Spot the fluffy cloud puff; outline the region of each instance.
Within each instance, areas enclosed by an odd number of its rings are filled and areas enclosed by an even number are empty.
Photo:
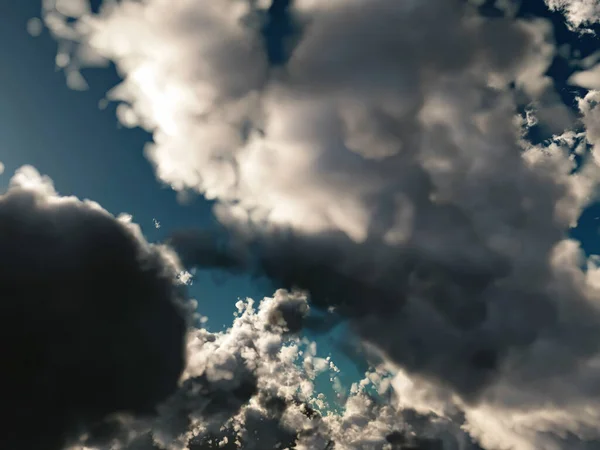
[[[591,31],[585,27],[596,25],[600,22],[600,2],[597,0],[545,0],[545,2],[551,10],[561,11],[565,15],[567,22],[572,28],[587,31]]]
[[[57,449],[99,423],[108,415],[121,412],[146,415],[154,414],[156,405],[175,390],[184,365],[184,344],[186,324],[181,306],[183,295],[175,277],[177,270],[176,260],[166,249],[147,244],[137,228],[125,219],[116,219],[95,203],[57,195],[50,179],[41,176],[31,167],[22,167],[12,179],[8,191],[0,196],[0,332],[2,363],[1,373],[3,424],[0,436],[0,448],[29,450],[34,448]]]
[[[46,4],[45,21],[64,49],[75,48],[66,72],[72,77],[79,65],[112,59],[124,79],[108,96],[119,103],[119,119],[130,126],[140,125],[154,134],[154,143],[146,150],[160,179],[179,190],[191,189],[217,201],[216,213],[229,234],[221,243],[211,238],[178,238],[190,264],[245,270],[270,277],[278,286],[308,289],[314,305],[334,308],[397,375],[395,387],[405,406],[465,420],[465,428],[488,449],[588,448],[600,438],[592,425],[600,413],[596,366],[600,328],[598,273],[595,259],[586,260],[576,242],[568,240],[568,231],[594,197],[598,182],[596,92],[583,97],[574,113],[560,102],[546,73],[555,54],[550,23],[539,20],[480,17],[476,8],[460,1],[297,0],[290,12],[301,30],[284,66],[270,67],[261,32],[267,4],[260,1],[228,0],[219,2],[150,0],[111,3],[97,15],[79,9],[77,14]],[[549,138],[537,146],[526,139],[532,126]]]

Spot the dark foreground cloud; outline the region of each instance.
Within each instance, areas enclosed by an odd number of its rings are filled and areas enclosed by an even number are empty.
[[[181,288],[175,281],[175,266],[166,251],[145,242],[136,228],[124,220],[116,219],[96,204],[58,196],[54,191],[50,180],[39,176],[32,167],[24,167],[17,172],[7,192],[0,197],[0,332],[2,369],[0,373],[2,424],[0,432],[0,448],[16,450],[57,450],[114,413],[153,415],[156,405],[175,390],[184,365],[184,343],[186,324],[179,304],[183,299]]]

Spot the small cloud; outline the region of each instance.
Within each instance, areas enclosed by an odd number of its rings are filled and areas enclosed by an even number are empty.
[[[156,229],[160,229],[161,227],[161,225],[159,221],[155,218],[153,218],[153,222],[154,226]]]
[[[133,219],[133,216],[130,214],[126,213],[122,213],[118,215],[117,220],[121,221],[122,223],[131,224]]]
[[[34,166],[25,165],[16,170],[14,175],[10,181],[10,187],[24,189],[41,193],[49,197],[54,197],[56,194],[53,181],[47,176],[41,175]]]
[[[183,270],[185,271],[181,271],[177,276],[178,281],[179,280],[181,284],[187,285],[191,285],[192,283],[193,276],[190,272]]]
[[[66,68],[69,64],[71,59],[68,53],[60,52],[62,53],[57,53],[55,60],[55,63],[57,67],[62,69]]]
[[[71,89],[77,91],[83,91],[87,90],[89,86],[79,71],[72,70],[67,72],[66,77],[67,86]],[[61,62],[60,60],[56,62]]]
[[[43,30],[43,26],[42,22],[39,18],[35,17],[30,19],[29,19],[26,26],[27,31],[30,35],[34,37],[38,37],[41,33]]]

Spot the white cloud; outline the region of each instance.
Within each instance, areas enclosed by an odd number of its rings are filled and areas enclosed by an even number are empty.
[[[597,0],[545,0],[548,7],[552,10],[562,11],[569,25],[573,28],[583,31],[590,31],[586,27],[600,23],[600,2]]]

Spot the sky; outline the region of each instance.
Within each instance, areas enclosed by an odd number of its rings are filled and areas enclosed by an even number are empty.
[[[1,448],[62,450],[247,449],[591,450],[600,448],[597,420],[600,415],[600,238],[600,108],[600,3],[596,0],[208,0],[0,0],[0,168],[0,278],[3,354],[10,368],[0,379],[11,390],[3,412],[13,411],[0,438]]]
[[[56,43],[46,31],[34,39],[27,31],[27,23],[31,18],[40,16],[41,4],[38,0],[18,2],[3,2],[0,50],[4,61],[12,61],[18,56],[18,63],[5,65],[2,71],[3,99],[1,109],[2,123],[0,131],[2,144],[0,159],[6,167],[2,185],[5,189],[11,174],[19,167],[26,164],[34,165],[41,173],[51,175],[60,194],[94,199],[113,214],[127,213],[133,216],[149,241],[165,240],[171,230],[211,223],[211,203],[196,195],[184,204],[178,198],[177,192],[156,181],[153,168],[140,150],[152,137],[142,130],[125,128],[118,123],[114,113],[114,104],[100,110],[99,105],[109,89],[120,81],[114,70],[89,71],[89,90],[82,92],[68,89],[63,73],[55,69]],[[267,295],[270,290],[249,281],[240,276],[226,282],[213,281],[214,275],[199,273],[190,293],[202,298],[205,314],[214,321],[217,328],[228,322],[238,297]],[[161,225],[156,229],[154,218]]]

